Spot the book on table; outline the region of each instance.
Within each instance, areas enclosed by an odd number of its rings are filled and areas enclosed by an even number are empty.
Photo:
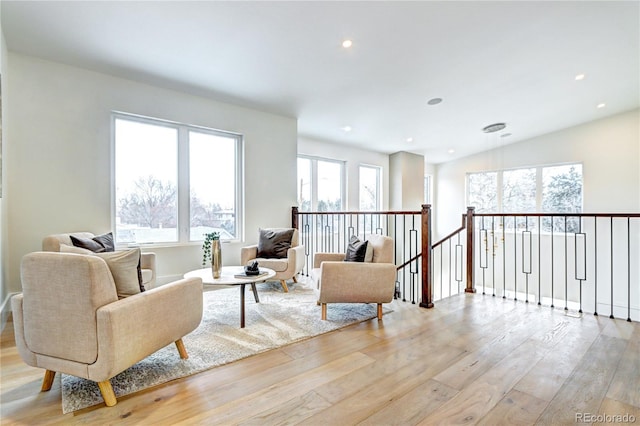
[[[255,279],[269,275],[268,274],[268,272],[264,271],[261,270],[258,274],[247,274],[246,272],[242,272],[234,274],[235,279],[236,278],[248,278]]]

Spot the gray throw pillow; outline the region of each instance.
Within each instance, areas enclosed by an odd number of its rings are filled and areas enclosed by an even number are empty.
[[[260,229],[257,253],[257,258],[286,258],[289,248],[291,248],[291,242],[293,235],[295,229]]]
[[[96,253],[107,252],[113,252],[115,247],[112,233],[111,232],[96,236],[90,239],[78,237],[71,235],[70,236],[73,246],[83,248],[89,250]]]

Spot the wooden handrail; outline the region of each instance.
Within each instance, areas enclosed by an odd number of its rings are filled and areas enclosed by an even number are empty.
[[[380,215],[384,214],[407,215],[420,215],[422,211],[334,211],[330,212],[320,211],[311,212],[307,211],[298,211],[298,215],[343,215],[347,214],[358,215],[365,215],[376,214]]]
[[[436,248],[438,246],[442,244],[447,240],[451,238],[457,234],[462,231],[467,227],[463,224],[463,226],[452,232],[437,242],[433,244],[432,248]]]
[[[398,271],[407,266],[412,262],[415,261],[422,256],[422,253],[420,253],[415,256],[402,264],[403,265],[397,266],[397,269]]]
[[[640,217],[640,213],[474,213],[474,217]]]

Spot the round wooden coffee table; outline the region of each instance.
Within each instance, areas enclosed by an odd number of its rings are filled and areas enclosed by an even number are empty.
[[[273,278],[276,274],[274,270],[267,268],[259,267],[261,275],[255,277],[249,276],[239,277],[236,275],[244,273],[244,268],[241,266],[223,266],[220,278],[214,279],[211,267],[190,271],[184,274],[184,278],[192,278],[194,277],[201,278],[206,291],[206,286],[240,286],[240,327],[245,328],[245,286],[250,283],[256,303],[259,303],[259,298],[255,284]]]

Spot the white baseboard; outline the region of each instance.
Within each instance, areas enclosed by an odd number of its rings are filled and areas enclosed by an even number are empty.
[[[7,295],[0,308],[0,331],[3,331],[8,319],[11,312],[11,305],[10,300],[12,296],[19,293],[14,292]]]

